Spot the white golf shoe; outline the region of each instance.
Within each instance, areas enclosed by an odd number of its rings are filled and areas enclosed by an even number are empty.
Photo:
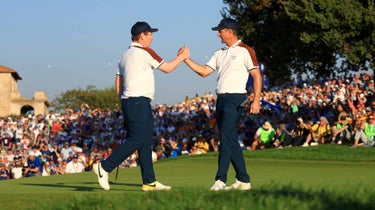
[[[226,188],[226,184],[220,180],[216,180],[216,181],[212,187],[209,189],[213,191],[225,190]]]
[[[231,186],[227,187],[227,189],[236,190],[250,190],[251,188],[251,183],[249,182],[242,182],[236,179],[235,184],[234,182]]]
[[[110,188],[108,180],[108,175],[109,173],[104,170],[101,165],[101,163],[96,163],[94,164],[93,165],[93,169],[98,178],[98,182],[101,187],[105,190],[110,190]]]

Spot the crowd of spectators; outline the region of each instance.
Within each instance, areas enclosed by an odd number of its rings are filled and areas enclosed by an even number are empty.
[[[352,147],[373,146],[373,137],[375,133],[375,102],[374,97],[375,87],[371,74],[359,74],[340,79],[319,78],[315,81],[304,81],[300,78],[277,88],[264,88],[262,92],[262,109],[258,115],[250,114],[245,109],[238,125],[238,142],[244,150],[249,150],[298,146],[308,147],[326,143],[348,145]],[[83,104],[78,112],[68,108],[62,113],[50,112],[46,115],[34,115],[0,118],[0,179],[15,179],[34,176],[46,176],[70,173],[77,173],[91,170],[93,163],[109,156],[116,147],[126,140],[126,132],[120,109],[91,109],[88,104]],[[197,155],[209,152],[217,152],[220,144],[216,127],[215,112],[215,96],[209,92],[202,96],[188,97],[174,105],[160,104],[153,105],[154,122],[153,161],[185,155]],[[124,162],[118,167],[137,167],[137,151]]]

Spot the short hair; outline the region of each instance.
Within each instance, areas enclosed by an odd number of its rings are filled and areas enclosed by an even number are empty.
[[[231,29],[233,34],[236,36],[238,36],[238,31],[235,29]]]
[[[133,40],[131,41],[138,41],[140,38],[141,34],[143,34],[147,35],[148,33],[152,33],[150,32],[145,31],[147,32],[143,32],[141,33],[136,35],[132,35],[131,39]]]

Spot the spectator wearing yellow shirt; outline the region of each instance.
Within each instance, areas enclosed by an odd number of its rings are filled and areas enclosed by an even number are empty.
[[[322,116],[321,118],[320,116],[320,121],[315,124],[311,127],[310,132],[307,137],[305,143],[301,146],[306,147],[310,146],[308,145],[314,146],[318,145],[320,142],[320,144],[324,144],[326,140],[330,137],[331,133],[331,128],[328,121],[326,117]],[[313,141],[313,142],[310,141],[314,140]]]
[[[194,149],[195,153],[196,154],[204,154],[208,152],[209,150],[209,145],[204,136],[200,135],[199,134],[198,141],[194,144],[195,150]]]

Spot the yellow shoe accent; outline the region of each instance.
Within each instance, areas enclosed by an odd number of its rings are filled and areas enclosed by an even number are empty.
[[[171,188],[171,186],[168,186],[164,185],[157,181],[154,182],[149,184],[143,184],[142,186],[142,190],[145,191],[151,191],[166,190],[170,190]]]

